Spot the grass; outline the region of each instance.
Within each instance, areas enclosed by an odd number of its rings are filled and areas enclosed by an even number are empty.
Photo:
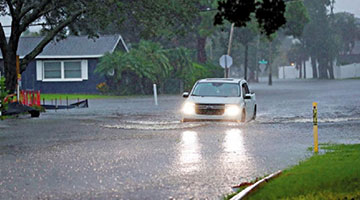
[[[58,99],[66,100],[67,96],[69,100],[75,100],[79,98],[80,100],[83,99],[97,99],[114,98],[119,98],[122,96],[114,96],[106,95],[88,94],[41,94],[41,101],[44,97],[46,101],[47,100]]]
[[[266,184],[246,198],[249,199],[293,199],[293,200],[308,199],[312,200],[319,199],[360,199],[360,144],[355,145],[328,145],[321,148],[328,151],[322,155],[315,155],[295,166],[284,171],[282,175]]]
[[[354,80],[360,80],[360,77],[355,77],[351,78],[349,78],[347,79]]]

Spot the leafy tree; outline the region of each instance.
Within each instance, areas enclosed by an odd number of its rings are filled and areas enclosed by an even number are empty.
[[[307,61],[308,56],[306,53],[306,49],[305,49],[303,44],[301,43],[297,43],[293,44],[287,54],[288,58],[291,63],[295,63],[296,68],[299,69],[299,78],[302,78],[302,66],[305,61],[306,59]],[[306,78],[306,72],[304,67],[304,78]]]
[[[133,94],[137,93],[146,94],[151,93],[152,85],[155,82],[159,87],[160,93],[163,93],[165,87],[164,83],[170,79],[176,79],[184,81],[184,88],[189,89],[198,78],[213,77],[217,70],[222,68],[209,65],[204,66],[200,64],[194,63],[191,58],[191,51],[183,47],[171,49],[166,49],[158,43],[142,40],[139,44],[135,45],[128,53],[117,51],[111,54],[106,54],[101,60],[95,72],[99,73],[107,77],[109,86],[119,94]],[[113,76],[109,76],[109,72],[115,71]]]
[[[298,39],[298,43],[294,44],[288,54],[290,60],[296,64],[296,66],[299,70],[299,78],[302,78],[302,66],[305,62],[308,58],[306,52],[305,42],[303,38],[303,31],[305,26],[309,21],[309,16],[303,1],[291,1],[286,3],[286,8],[285,17],[287,22],[284,26],[284,33],[289,36],[293,36],[294,38]],[[306,68],[304,64],[304,78],[306,78]]]
[[[39,23],[43,24],[44,36],[41,42],[21,60],[21,73],[25,70],[28,63],[32,61],[44,48],[47,44],[55,38],[58,40],[64,38],[68,29],[75,33],[81,30],[87,30],[91,37],[100,29],[104,27],[111,18],[116,16],[111,13],[120,13],[121,2],[112,0],[110,1],[94,0],[90,1],[76,0],[43,0],[39,1],[31,0],[9,0],[5,1],[0,1],[0,14],[12,17],[10,38],[6,39],[4,28],[0,23],[0,46],[4,62],[4,68],[6,80],[6,86],[10,91],[14,91],[16,83],[16,54],[18,47],[21,34],[26,31],[31,24],[35,23]]]
[[[286,3],[286,11],[285,13],[286,23],[284,26],[285,34],[291,36],[295,37],[293,38],[301,39],[305,25],[309,22],[309,16],[303,1],[291,1]]]
[[[199,9],[197,17],[193,27],[193,32],[195,33],[197,42],[197,47],[196,45],[197,53],[197,61],[200,63],[206,63],[207,61],[207,57],[205,48],[207,39],[209,36],[213,34],[216,29],[217,28],[213,26],[212,20],[215,14],[214,12],[206,12],[205,10],[203,13],[201,9],[211,9],[215,7],[217,2],[213,0],[200,0],[198,4]]]
[[[285,10],[285,4],[283,0],[264,0],[260,1],[250,0],[220,0],[218,3],[218,13],[215,15],[214,22],[215,25],[222,25],[224,20],[228,20],[230,23],[234,23],[236,27],[242,27],[246,26],[251,19],[251,15],[255,14],[261,33],[263,33],[269,37],[274,33],[282,26],[287,22],[284,16]]]
[[[316,78],[318,77],[323,79],[334,78],[333,63],[335,59],[338,54],[340,45],[340,41],[339,37],[334,30],[333,21],[333,16],[329,15],[328,8],[335,1],[325,0],[314,1],[310,0],[305,0],[304,3],[308,11],[310,18],[310,22],[305,26],[304,35],[304,39],[306,48],[310,54],[313,68],[313,77]],[[317,73],[317,64],[318,62],[319,76]]]
[[[253,26],[249,25],[246,27],[239,28],[235,33],[237,33],[234,35],[236,35],[240,42],[245,48],[244,53],[244,79],[246,80],[249,78],[247,77],[248,71],[248,60],[249,44],[254,40],[257,35],[256,32],[256,27],[255,29],[254,24],[253,22]]]
[[[353,49],[355,45],[355,41],[357,40],[357,35],[359,34],[360,30],[360,26],[356,24],[356,19],[354,15],[354,14],[343,12],[342,13],[338,13],[334,14],[333,19],[333,26],[335,30],[336,34],[337,33],[341,40],[340,54],[350,54]]]
[[[109,71],[115,70],[115,76],[112,82],[111,80],[111,85],[122,85],[130,82],[134,83],[129,85],[134,85],[138,84],[140,87],[141,93],[145,94],[146,88],[145,90],[146,82],[156,83],[162,88],[164,82],[168,77],[169,79],[172,69],[170,62],[167,56],[167,52],[160,44],[142,40],[139,44],[134,47],[129,53],[121,52],[115,52],[112,54],[107,54],[102,58],[96,71],[97,72],[103,75],[107,75]]]
[[[192,20],[192,24],[188,27],[187,34],[182,39],[180,34],[177,38],[179,43],[174,45],[182,45],[188,48],[196,49],[196,54],[197,62],[204,64],[208,62],[208,58],[206,50],[206,46],[210,37],[217,31],[221,28],[213,26],[213,19],[215,14],[214,9],[217,5],[217,0],[199,0],[194,3],[194,5],[197,9],[196,10],[194,18]]]
[[[116,20],[103,30],[100,32],[106,34],[121,33],[126,40],[131,43],[138,43],[141,39],[146,40],[151,40],[157,42],[164,40],[167,41],[180,35],[186,35],[189,29],[192,25],[195,17],[197,16],[198,10],[196,6],[197,0],[125,0],[122,5],[123,9],[121,13],[123,21],[118,24]]]

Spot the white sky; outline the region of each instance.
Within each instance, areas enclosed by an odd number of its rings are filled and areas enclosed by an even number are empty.
[[[335,5],[334,12],[345,12],[343,11],[349,12],[355,14],[355,16],[360,18],[360,0],[334,0],[336,1]],[[11,21],[11,18],[8,16],[2,16],[0,17],[0,21],[4,27],[4,25],[10,25]],[[30,31],[34,32],[40,29],[40,27],[30,27]],[[8,35],[10,30],[10,28],[5,28],[5,32],[7,36]]]
[[[345,12],[343,11],[349,12],[355,14],[356,17],[360,17],[360,0],[334,0],[336,1],[335,5],[334,12]]]

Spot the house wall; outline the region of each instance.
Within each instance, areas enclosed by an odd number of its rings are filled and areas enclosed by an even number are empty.
[[[36,81],[36,61],[31,62],[28,66],[26,70],[22,74],[22,89],[33,90],[39,90],[43,93],[83,93],[90,94],[99,93],[96,89],[96,85],[101,82],[105,82],[105,78],[99,75],[94,73],[94,71],[98,63],[98,59],[88,59],[88,80],[78,81],[72,81],[50,82]]]

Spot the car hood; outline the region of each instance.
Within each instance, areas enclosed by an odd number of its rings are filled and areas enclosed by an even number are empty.
[[[197,103],[202,104],[237,104],[241,103],[241,100],[243,100],[239,97],[208,97],[194,96],[190,96],[188,99],[189,102]]]

